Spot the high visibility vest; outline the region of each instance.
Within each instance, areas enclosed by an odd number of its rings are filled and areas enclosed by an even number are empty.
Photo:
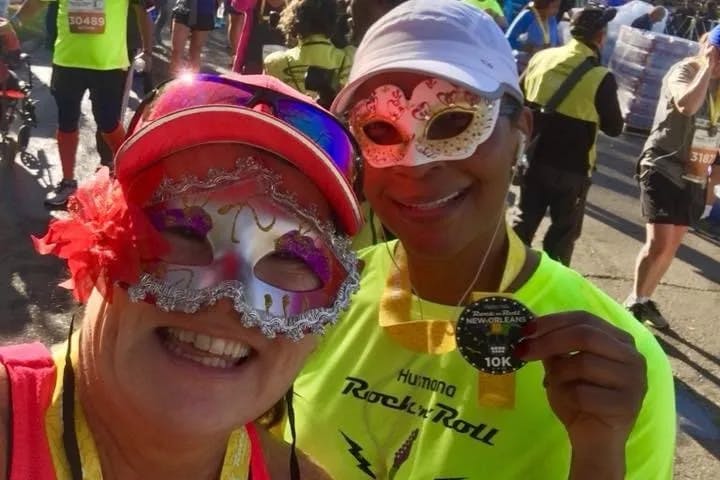
[[[525,93],[525,97],[528,102],[544,106],[574,69],[588,57],[597,55],[590,47],[572,38],[566,45],[541,51],[533,56],[528,66],[523,85]],[[596,133],[600,118],[595,106],[595,97],[600,84],[609,70],[602,66],[597,66],[588,71],[555,110],[557,113],[580,120],[593,123],[596,127]],[[592,144],[588,158],[590,169],[594,166],[596,158],[596,143]]]

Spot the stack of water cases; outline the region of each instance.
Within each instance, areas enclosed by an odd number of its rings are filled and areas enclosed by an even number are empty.
[[[643,31],[625,25],[620,27],[619,32],[609,65],[615,76],[618,84],[618,97],[622,113],[627,127],[634,130],[647,131],[651,129],[659,97],[663,79],[671,66],[686,57],[694,55],[698,52],[699,46],[697,42],[654,32]]]

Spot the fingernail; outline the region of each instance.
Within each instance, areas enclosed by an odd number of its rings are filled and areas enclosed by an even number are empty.
[[[518,343],[515,347],[513,351],[513,355],[516,357],[521,358],[527,354],[529,348],[528,343],[527,341],[523,340],[522,341]]]
[[[522,327],[521,330],[522,335],[525,337],[529,336],[533,334],[537,331],[537,322],[535,321],[531,321]]]

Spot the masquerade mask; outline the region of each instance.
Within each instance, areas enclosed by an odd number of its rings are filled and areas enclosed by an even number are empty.
[[[354,179],[355,151],[349,131],[332,115],[315,105],[269,89],[225,77],[206,74],[197,74],[170,81],[156,88],[141,104],[127,131],[134,132],[144,123],[172,112],[192,107],[211,105],[230,105],[256,109],[269,113],[291,126],[316,143],[327,155],[351,184]]]
[[[293,196],[278,189],[280,177],[252,158],[239,160],[232,171],[211,170],[206,179],[188,178],[178,182],[165,180],[161,183],[145,211],[153,224],[169,241],[172,248],[160,261],[146,265],[138,283],[128,289],[132,301],[152,300],[162,310],[192,313],[223,298],[230,298],[245,327],[259,327],[270,339],[278,333],[297,340],[307,333],[322,333],[326,324],[334,322],[349,303],[351,293],[357,289],[359,281],[355,257],[346,238],[338,236],[330,224],[319,221],[316,210],[301,208]],[[281,260],[268,268],[278,268],[273,279],[262,278],[260,265],[265,261]],[[284,273],[281,261],[290,261],[294,267]]]
[[[439,79],[430,79],[420,83],[413,91],[412,97],[408,100],[401,89],[393,85],[381,86],[368,98],[357,103],[348,114],[350,127],[358,142],[364,158],[375,168],[398,166],[416,166],[437,161],[465,159],[472,155],[478,146],[487,140],[493,132],[500,110],[501,99],[492,100],[484,98]]]

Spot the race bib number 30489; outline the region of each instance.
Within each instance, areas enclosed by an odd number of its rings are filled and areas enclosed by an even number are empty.
[[[104,34],[106,21],[105,12],[105,0],[68,0],[68,18],[70,33],[93,34]]]

